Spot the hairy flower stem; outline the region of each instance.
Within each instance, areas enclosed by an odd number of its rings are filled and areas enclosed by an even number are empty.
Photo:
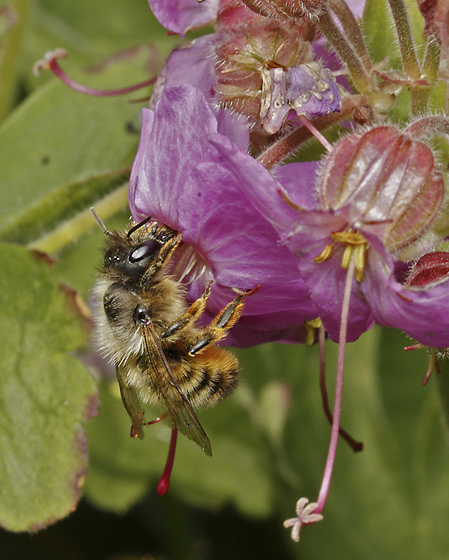
[[[433,37],[429,37],[427,42],[423,65],[422,70],[423,75],[429,82],[431,86],[435,84],[438,78],[438,74],[439,68],[441,51],[440,46],[437,40]]]
[[[406,75],[413,80],[418,80],[421,76],[421,72],[408,16],[404,0],[389,0],[389,2],[395,25],[401,54],[403,69]]]
[[[389,0],[390,7],[392,12],[399,44],[404,74],[413,82],[423,78],[428,78],[421,69],[416,50],[412,32],[404,0]],[[412,115],[419,115],[425,112],[428,108],[428,101],[430,94],[431,79],[428,86],[420,87],[410,87],[411,101],[411,109]],[[436,60],[430,62],[430,58],[434,58],[436,53],[433,45],[428,53],[426,53],[427,68],[435,75],[435,68]]]
[[[169,451],[166,463],[163,473],[159,481],[157,490],[159,495],[165,495],[168,491],[170,482],[170,478],[173,467],[175,455],[177,439],[177,434],[178,432],[176,428],[173,428],[172,430],[170,442]]]
[[[316,508],[314,509],[314,513],[321,513],[323,509],[328,495],[333,468],[336,454],[340,425],[341,409],[343,384],[345,353],[350,299],[355,273],[355,260],[352,256],[347,272],[341,312],[341,320],[339,336],[339,349],[338,356],[333,419],[330,443],[327,458]]]
[[[362,59],[355,47],[341,31],[333,19],[328,10],[324,10],[320,16],[318,22],[319,27],[335,50],[339,55],[347,67],[354,85],[358,92],[368,94],[373,90],[373,86],[371,78],[365,65],[365,54]],[[357,44],[360,42],[356,39]]]
[[[326,376],[325,353],[325,330],[322,324],[319,329],[319,348],[320,370],[320,387],[324,412],[330,424],[332,425],[333,419],[329,406],[328,397],[326,386]],[[339,430],[339,435],[347,442],[354,452],[363,451],[363,443],[354,440],[345,430],[340,427]]]
[[[257,161],[269,170],[280,164],[286,159],[293,155],[300,147],[303,144],[313,136],[311,131],[307,128],[303,126],[294,130],[271,145],[264,152],[258,156]],[[312,121],[313,126],[319,130],[323,130],[331,126],[348,117],[358,105],[362,104],[365,99],[364,96],[353,96],[350,98],[343,100],[341,112],[332,114],[317,118]]]
[[[369,74],[372,69],[372,62],[359,24],[353,13],[344,0],[330,0],[329,5],[338,18],[342,25],[348,38],[349,38],[355,51],[364,65]]]

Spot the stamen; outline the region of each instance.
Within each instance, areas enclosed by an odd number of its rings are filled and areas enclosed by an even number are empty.
[[[177,429],[173,427],[171,435],[169,450],[165,467],[162,475],[159,481],[158,486],[158,494],[162,496],[166,494],[169,490],[170,478],[174,462],[176,448],[177,438]]]
[[[305,342],[307,346],[310,346],[314,344],[316,331],[317,329],[321,329],[322,325],[322,321],[319,317],[315,319],[310,321],[305,321],[304,326],[306,330],[306,340]]]
[[[321,514],[323,509],[328,495],[336,452],[340,427],[344,367],[350,299],[355,272],[355,264],[354,259],[351,259],[346,278],[341,314],[341,320],[339,336],[339,346],[334,404],[334,411],[329,449],[317,503],[308,504],[309,500],[306,498],[301,498],[297,503],[297,517],[288,520],[284,522],[284,527],[293,527],[292,532],[292,539],[299,542],[299,533],[302,526],[308,524],[314,523],[324,518]]]
[[[354,259],[352,259],[348,269],[342,306],[340,330],[339,335],[339,346],[334,404],[334,411],[330,444],[321,486],[318,498],[318,506],[315,512],[319,514],[323,510],[329,490],[331,477],[336,454],[340,422],[344,371],[345,353],[350,299],[355,271],[355,266]]]
[[[353,251],[353,246],[352,246],[348,244],[345,248],[344,251],[341,265],[344,270],[348,270],[350,262],[352,261]]]
[[[356,278],[358,282],[362,282],[364,270],[366,259],[367,245],[365,243],[356,246],[354,252],[355,268]]]
[[[356,280],[360,283],[363,279],[364,269],[366,261],[366,253],[368,248],[368,244],[364,237],[357,231],[348,231],[346,230],[341,232],[332,232],[331,237],[337,242],[346,245],[343,255],[341,265],[343,269],[347,270],[349,266],[350,261],[354,258]],[[321,255],[313,260],[318,263],[323,262],[327,258],[325,251],[330,245],[325,248],[325,249]]]
[[[193,246],[185,244],[183,247],[183,251],[179,251],[180,256],[173,270],[173,275],[181,281],[185,281],[185,284],[190,284],[202,276],[207,270],[207,265],[202,258],[196,251]]]
[[[320,255],[314,258],[314,262],[319,263],[321,263],[325,261],[331,257],[333,253],[334,249],[333,245],[329,244],[324,249]]]
[[[67,57],[67,52],[63,49],[56,49],[56,50],[45,53],[44,58],[36,62],[33,67],[33,73],[37,76],[39,76],[41,69],[50,70],[63,82],[69,87],[76,91],[87,95],[105,97],[126,94],[138,90],[155,83],[156,77],[150,79],[135,85],[117,89],[108,90],[91,88],[77,82],[71,78],[62,70],[57,61],[59,59]]]

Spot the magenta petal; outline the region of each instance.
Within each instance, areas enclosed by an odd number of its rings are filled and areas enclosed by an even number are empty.
[[[412,288],[404,286],[395,280],[394,276],[385,274],[385,263],[375,252],[370,258],[370,273],[363,285],[362,289],[378,324],[402,330],[417,341],[428,346],[440,348],[449,347],[449,280],[444,280],[428,285],[424,288]],[[391,269],[393,265],[392,259],[389,264]]]
[[[216,279],[220,284],[241,289],[250,289],[267,277],[267,271],[273,277],[282,278],[285,273],[288,278],[289,260],[291,278],[295,269],[293,259],[286,247],[280,247],[273,251],[266,250],[277,243],[279,237],[273,227],[248,204],[236,188],[236,180],[233,174],[217,163],[203,163],[193,170],[190,181],[178,202],[180,209],[180,227],[185,232],[184,241],[195,246],[206,260],[216,272]]]
[[[148,0],[154,14],[161,24],[167,29],[175,33],[184,35],[188,30],[204,26],[211,22],[215,21],[218,12],[219,0],[206,0],[200,3],[196,0]]]
[[[197,89],[185,85],[168,89],[156,106],[154,114],[148,109],[141,110],[143,121],[139,146],[131,173],[129,191],[129,204],[134,221],[147,216],[154,216],[174,229],[179,229],[179,209],[176,205],[177,198],[192,170],[197,164],[210,158],[210,154],[213,149],[204,139],[204,134],[215,133],[217,129],[216,119],[204,98]]]
[[[310,210],[317,209],[317,200],[316,191],[314,186],[317,175],[317,170],[320,164],[318,161],[311,161],[307,162],[301,162],[284,165],[275,169],[272,173],[276,180],[280,183],[287,193],[290,200],[296,205],[303,209]],[[298,214],[295,216],[298,218]]]
[[[279,231],[288,231],[298,219],[298,212],[289,206],[282,198],[280,192],[283,191],[282,187],[262,165],[225,139],[210,134],[209,139],[221,155],[227,167],[233,172],[237,179],[239,187],[251,201],[255,208]]]

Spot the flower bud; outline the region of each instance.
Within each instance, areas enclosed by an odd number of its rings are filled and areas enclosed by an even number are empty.
[[[406,280],[405,285],[413,287],[422,287],[441,280],[447,279],[449,275],[449,253],[442,251],[435,251],[424,255],[413,265],[411,271]]]
[[[442,175],[436,168],[432,151],[426,144],[391,126],[379,126],[370,130],[358,132],[346,137],[336,144],[327,159],[318,184],[318,198],[322,209],[342,209],[348,222],[353,230],[363,230],[377,236],[391,253],[396,253],[418,240],[422,241],[422,236],[432,223],[441,207],[444,195],[444,183]]]

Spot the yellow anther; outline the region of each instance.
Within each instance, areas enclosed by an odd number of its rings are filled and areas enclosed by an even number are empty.
[[[352,245],[349,244],[345,247],[344,251],[341,264],[342,268],[346,270],[349,268],[349,264],[350,264],[354,249]]]
[[[331,257],[334,249],[332,245],[327,245],[319,256],[315,257],[314,260],[316,263],[320,263],[325,261]]]
[[[367,243],[359,245],[355,248],[354,252],[355,266],[355,272],[357,281],[360,282],[362,281],[366,259]]]
[[[306,345],[310,346],[314,344],[315,338],[315,333],[317,329],[321,327],[322,323],[321,319],[319,317],[315,319],[310,321],[305,321],[304,326],[306,330],[306,342],[305,340]]]
[[[366,243],[366,241],[362,235],[358,232],[350,231],[344,231],[342,232],[335,232],[331,233],[331,237],[337,242],[342,243],[353,245],[360,245]]]
[[[352,257],[355,261],[355,272],[357,281],[361,282],[363,278],[364,269],[366,261],[366,253],[368,248],[368,244],[363,235],[356,231],[342,231],[340,232],[332,232],[331,235],[332,239],[337,243],[345,245],[341,263],[342,269],[348,270]],[[334,249],[334,245],[329,244],[324,249],[320,255],[313,260],[317,263],[321,263],[328,259],[332,256]]]

